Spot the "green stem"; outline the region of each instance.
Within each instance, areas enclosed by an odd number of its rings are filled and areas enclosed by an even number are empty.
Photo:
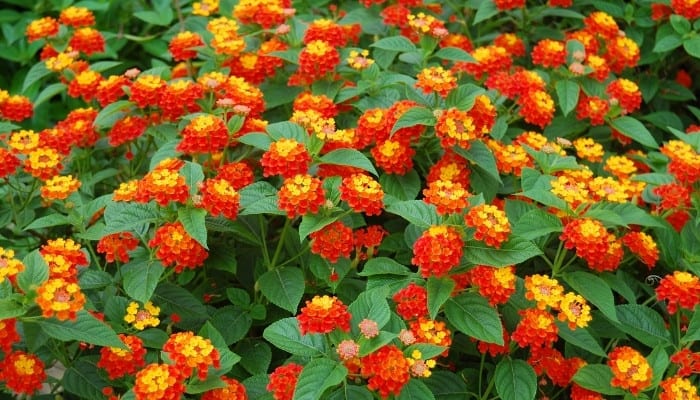
[[[266,223],[262,215],[260,213],[258,216],[258,220],[260,231],[260,235],[263,259],[268,268],[271,264],[269,252],[267,246],[266,232],[265,227]]]
[[[557,250],[553,264],[552,269],[552,277],[554,277],[558,275],[561,265],[566,254],[566,250],[565,250],[563,245],[563,241],[560,241]]]
[[[482,391],[483,371],[484,367],[486,354],[482,352],[480,362],[479,371],[478,392],[481,397]]]
[[[281,232],[279,240],[273,256],[271,261],[268,265],[268,269],[273,269],[276,267],[279,256],[283,247],[284,242],[286,238],[287,232],[291,224],[291,220],[289,218],[285,218],[285,222]]]

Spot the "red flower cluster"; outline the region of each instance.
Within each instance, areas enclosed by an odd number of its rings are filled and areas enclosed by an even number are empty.
[[[336,221],[309,235],[311,239],[311,252],[319,255],[331,263],[336,263],[340,257],[349,258],[354,247],[353,234],[352,229],[343,224],[341,221]]]
[[[306,306],[302,308],[297,316],[301,333],[304,335],[309,333],[314,334],[322,334],[329,333],[338,328],[347,333],[350,329],[350,324],[351,316],[345,304],[337,298],[325,295],[323,296],[316,296],[311,300],[306,300]]]
[[[300,365],[292,362],[276,368],[270,375],[266,389],[271,392],[275,400],[292,400],[296,385],[299,375],[304,368]]]
[[[419,237],[414,244],[413,249],[413,257],[411,262],[419,267],[421,275],[425,278],[432,276],[441,277],[446,275],[453,268],[459,265],[463,252],[464,243],[459,233],[454,228],[444,225],[432,226]]]
[[[115,380],[127,375],[132,375],[145,365],[145,360],[146,350],[143,345],[143,341],[139,337],[131,335],[120,334],[119,338],[129,349],[124,349],[109,347],[104,347],[100,349],[100,358],[96,366],[107,371],[110,380]]]
[[[173,265],[177,273],[182,272],[185,268],[194,269],[202,265],[208,256],[207,250],[199,243],[189,235],[180,221],[173,223],[167,223],[156,229],[154,237],[148,243],[149,247],[156,248],[155,256],[162,262],[164,266],[169,266]]]

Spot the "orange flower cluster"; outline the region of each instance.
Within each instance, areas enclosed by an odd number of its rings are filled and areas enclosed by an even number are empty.
[[[5,355],[4,359],[0,361],[0,382],[4,382],[5,386],[17,395],[31,395],[40,389],[47,377],[43,361],[36,355],[20,351],[16,351]]]
[[[89,56],[96,53],[101,53],[105,51],[105,40],[102,34],[96,29],[89,27],[82,27],[75,30],[68,43],[71,48],[76,51],[79,51]]]
[[[183,381],[183,377],[178,367],[174,365],[151,363],[136,373],[133,389],[136,400],[179,400],[186,390]]]
[[[412,282],[410,284],[397,292],[396,292],[392,298],[396,305],[396,313],[404,319],[408,321],[428,316],[427,301],[427,291],[423,286],[419,286]]]
[[[138,182],[136,191],[133,196],[133,200],[144,203],[154,199],[160,206],[165,207],[171,202],[184,203],[188,200],[190,196],[188,187],[183,176],[181,176],[178,172],[185,162],[175,159],[167,159],[160,162],[153,170],[148,173]]]
[[[700,18],[700,5],[698,2],[691,0],[671,0],[670,5],[673,13],[678,14],[690,20],[694,20]]]
[[[518,8],[522,8],[525,7],[526,1],[524,0],[494,0],[494,2],[499,11],[505,11]]]
[[[64,200],[77,191],[82,183],[71,175],[65,176],[61,176],[57,175],[45,181],[40,190],[41,196],[45,201],[50,202],[54,200]]]
[[[564,43],[560,41],[549,39],[542,39],[534,47],[531,54],[533,64],[548,68],[556,68],[563,65],[566,61],[566,47]]]
[[[612,101],[619,105],[622,109],[624,113],[630,113],[636,110],[641,106],[642,100],[642,96],[639,88],[637,84],[629,80],[622,78],[615,80],[608,84],[606,91]]]
[[[388,236],[388,232],[380,225],[371,225],[364,228],[361,228],[354,232],[354,244],[357,257],[362,260],[365,260],[372,256],[376,255],[379,247],[384,237]],[[366,249],[364,252],[362,248]]]
[[[200,106],[196,102],[204,96],[204,88],[198,83],[183,79],[169,82],[165,87],[159,100],[158,105],[162,111],[162,118],[165,120],[176,120],[186,113],[192,113],[200,110]]]
[[[111,263],[117,260],[122,263],[128,263],[130,257],[129,256],[128,252],[135,250],[140,242],[131,232],[121,232],[103,236],[98,242],[96,249],[98,253],[104,254],[106,261]]]
[[[554,114],[555,109],[554,102],[551,96],[548,92],[541,90],[529,92],[519,98],[517,102],[520,107],[519,114],[524,117],[525,121],[531,124],[537,125],[543,128],[550,124]]]
[[[408,360],[400,349],[394,345],[387,345],[382,347],[378,350],[366,356],[361,358],[361,375],[368,380],[367,388],[378,392],[381,398],[385,399],[392,395],[398,396],[404,386],[410,380],[410,364]]]
[[[413,168],[413,157],[416,151],[405,141],[389,139],[381,142],[377,142],[377,145],[370,150],[371,154],[375,160],[375,164],[389,174],[404,175]]]
[[[284,11],[291,8],[291,0],[240,0],[234,8],[234,16],[244,24],[258,24],[263,28],[268,29],[283,23],[287,17],[292,15]]]
[[[415,339],[415,343],[422,343],[433,344],[439,346],[443,346],[448,348],[441,354],[447,357],[449,348],[452,342],[451,333],[444,322],[429,319],[426,317],[420,317],[416,320],[414,320],[409,323],[409,329],[413,334]]]
[[[0,179],[3,179],[15,173],[20,164],[20,160],[13,154],[9,151],[4,148],[0,148]]]
[[[43,18],[32,20],[27,26],[25,33],[27,39],[30,43],[37,40],[52,37],[57,35],[60,28],[59,21],[51,17],[43,17]]]
[[[196,48],[205,45],[200,35],[196,33],[187,31],[177,33],[170,41],[169,44],[169,49],[174,61],[186,61],[196,57],[197,53]]]
[[[488,352],[491,357],[495,357],[502,354],[504,355],[510,353],[510,335],[507,330],[503,327],[503,345],[500,345],[493,343],[481,341],[477,341],[477,348],[480,354],[485,354]]]
[[[417,81],[415,86],[423,91],[424,93],[429,94],[434,92],[444,98],[454,89],[457,87],[457,80],[452,72],[441,67],[429,67],[422,70],[417,76]]]
[[[10,249],[5,249],[2,247],[0,247],[0,283],[2,283],[7,279],[14,284],[17,274],[25,269],[24,264],[19,260],[15,258],[14,250]]]
[[[674,354],[670,357],[670,361],[678,366],[678,370],[676,374],[682,377],[687,377],[696,374],[700,373],[700,353],[694,352],[687,348],[684,348]]]
[[[40,253],[47,264],[49,269],[49,278],[62,278],[73,283],[78,281],[78,275],[77,266],[88,266],[88,261],[86,255],[81,251],[81,247],[71,239],[58,238],[54,240],[50,240],[40,248]]]
[[[128,348],[128,350],[114,347],[104,347],[100,349],[100,358],[96,365],[106,371],[110,380],[115,380],[127,375],[132,375],[145,365],[145,358],[147,351],[143,345],[143,341],[137,336],[131,335],[120,334],[119,338]]]
[[[312,110],[318,112],[321,117],[326,118],[334,118],[339,112],[337,105],[333,101],[333,100],[322,94],[314,94],[305,91],[299,94],[294,100],[292,105],[293,111],[307,111]]]
[[[463,209],[467,207],[468,202],[469,192],[459,183],[450,181],[436,180],[428,183],[428,187],[423,190],[424,200],[427,204],[434,204],[437,208],[437,213],[443,215],[453,213],[460,213]]]
[[[671,140],[664,144],[660,150],[665,155],[669,157],[670,161],[668,165],[668,172],[676,177],[679,182],[683,184],[691,185],[700,180],[700,154],[690,144],[677,140]]]
[[[583,258],[591,269],[601,272],[606,271],[613,271],[618,268],[624,254],[621,243],[613,234],[608,232],[601,222],[590,218],[574,219],[566,225],[560,237],[567,249],[575,249],[577,256]]]
[[[317,178],[307,175],[299,174],[293,177],[285,179],[278,193],[278,205],[280,209],[285,212],[290,219],[310,213],[317,213],[320,207],[325,204],[325,193],[322,186],[322,182]]]
[[[219,168],[215,179],[222,179],[227,181],[237,191],[253,183],[255,179],[253,169],[245,162],[226,163]]]
[[[531,348],[529,359],[526,361],[534,368],[537,375],[545,374],[551,380],[554,385],[561,387],[565,387],[569,385],[573,377],[580,367],[584,366],[586,362],[578,357],[566,358],[557,349],[545,347],[538,348]]]
[[[229,144],[229,137],[228,130],[224,121],[219,118],[209,114],[202,114],[192,119],[182,132],[182,141],[177,145],[176,150],[186,154],[207,153],[213,153],[221,151]]]
[[[480,294],[487,299],[492,306],[500,304],[505,304],[516,290],[515,286],[516,282],[515,267],[513,266],[498,268],[486,266],[476,266],[469,271],[470,280],[474,286],[477,286]]]
[[[447,110],[440,115],[435,126],[435,131],[444,149],[448,149],[455,145],[465,149],[469,149],[471,140],[482,138],[490,132],[495,122],[495,118],[496,114],[495,109],[489,98],[483,95],[479,95],[475,100],[474,106],[468,111],[463,111],[452,108]]]
[[[613,376],[611,383],[612,387],[619,387],[630,391],[634,396],[650,386],[653,372],[651,367],[645,357],[640,354],[639,352],[628,346],[618,346],[609,355],[608,364],[612,370]]]
[[[275,400],[292,400],[298,378],[303,368],[301,365],[291,362],[285,365],[277,367],[269,376],[269,382],[266,387],[266,390],[271,393]]]
[[[340,64],[340,55],[337,49],[327,42],[323,40],[314,40],[306,44],[299,55],[299,68],[297,72],[289,78],[289,85],[308,84],[320,79],[334,71],[336,67]]]
[[[510,224],[504,211],[499,209],[493,205],[482,204],[471,208],[464,217],[466,226],[477,229],[474,233],[474,239],[485,242],[489,246],[499,248],[507,240],[511,230]]]
[[[197,204],[208,211],[213,216],[223,215],[226,219],[235,220],[238,214],[240,199],[240,195],[228,181],[224,179],[205,179],[200,188],[202,196],[201,201]]]
[[[300,143],[293,139],[283,138],[271,143],[269,149],[263,154],[260,162],[263,167],[263,175],[266,177],[276,175],[280,175],[284,178],[290,178],[298,174],[303,174],[307,173],[311,162],[311,156],[306,148],[304,144]]]
[[[213,389],[204,393],[201,398],[203,400],[248,400],[248,398],[245,386],[235,379],[226,376],[222,376],[221,379],[226,385],[226,387]]]
[[[33,105],[29,98],[19,95],[10,95],[5,91],[0,89],[0,117],[12,121],[21,121],[26,119],[32,117],[34,111],[33,109]]]
[[[208,256],[208,252],[204,247],[188,234],[183,225],[179,221],[172,223],[167,223],[156,229],[153,239],[148,242],[148,246],[152,248],[157,248],[155,255],[162,262],[164,266],[174,266],[176,272],[180,274],[185,268],[194,269],[202,265]]]
[[[472,75],[478,80],[480,80],[493,74],[501,70],[507,70],[511,68],[513,60],[507,49],[503,47],[495,45],[477,47],[470,53],[476,62],[457,62],[453,68],[457,71],[464,71]]]
[[[658,301],[667,301],[667,308],[670,314],[676,314],[679,304],[682,309],[693,310],[700,302],[700,278],[688,272],[678,271],[674,271],[672,275],[667,275],[660,281],[656,291]]]
[[[220,17],[209,21],[206,28],[213,36],[213,37],[209,44],[210,44],[216,54],[222,54],[230,56],[238,56],[245,48],[245,42],[243,37],[239,36],[238,31],[239,27],[237,22],[227,17]]]
[[[592,126],[602,125],[605,121],[604,120],[610,108],[610,103],[602,98],[595,96],[591,96],[581,95],[576,107],[576,115],[579,120],[582,120],[588,118]]]
[[[354,247],[353,234],[352,229],[348,227],[340,221],[336,221],[309,235],[311,239],[311,252],[318,255],[332,263],[336,263],[340,257],[349,258]]]
[[[623,244],[645,264],[649,269],[653,268],[659,258],[659,250],[653,238],[649,235],[643,232],[629,232],[621,238]]]
[[[700,397],[697,392],[697,388],[689,379],[677,376],[673,376],[662,381],[659,386],[662,390],[659,396],[659,400],[675,400],[679,399],[688,400],[700,400]]]
[[[215,368],[220,368],[220,363],[219,352],[212,344],[210,340],[194,334],[193,332],[186,331],[172,334],[163,346],[162,351],[167,353],[169,359],[173,361],[175,365],[183,376],[188,376],[192,374],[193,369],[197,369],[197,376],[202,382],[207,378],[209,365]]]
[[[460,234],[455,228],[445,225],[434,225],[424,232],[415,242],[413,248],[413,257],[411,262],[419,267],[421,275],[425,278],[432,276],[439,277],[445,276],[453,268],[459,265],[463,252],[464,243]]]
[[[88,69],[77,74],[73,80],[69,82],[67,93],[72,97],[81,97],[88,103],[94,96],[98,88],[100,83],[103,79],[101,75],[97,72]]]
[[[352,38],[353,31],[357,28],[353,25],[345,26],[338,25],[335,21],[329,19],[319,18],[310,23],[303,37],[303,43],[307,44],[315,40],[322,40],[335,47],[342,47],[347,45],[350,40],[357,41]]]
[[[558,329],[555,323],[554,317],[548,312],[537,308],[521,310],[519,313],[522,317],[512,334],[512,339],[521,347],[525,347],[530,346],[531,348],[542,347],[549,347],[558,340]]]
[[[26,172],[38,179],[42,180],[46,180],[58,174],[63,169],[63,165],[61,163],[63,157],[54,149],[50,147],[41,147],[29,152],[28,157],[24,159],[23,166]]]
[[[431,167],[425,181],[429,182],[428,183],[439,180],[452,182],[460,185],[466,190],[470,184],[470,170],[466,160],[462,157],[449,150],[447,150]]]
[[[384,206],[383,200],[384,198],[384,193],[379,183],[369,175],[362,173],[358,174],[353,174],[343,179],[339,188],[340,192],[340,199],[347,202],[351,209],[357,212],[363,212],[368,216],[381,214]]]
[[[77,317],[77,312],[83,309],[86,299],[77,282],[73,282],[60,278],[53,278],[46,281],[37,288],[37,297],[35,301],[42,311],[43,317],[48,318],[54,317],[59,320],[75,320]]]
[[[166,82],[160,77],[152,75],[141,75],[130,85],[130,100],[134,102],[139,108],[145,108],[149,106],[157,106],[161,96],[162,90],[166,86]]]
[[[115,122],[108,134],[110,145],[115,147],[125,143],[131,142],[141,136],[146,130],[149,124],[149,121],[143,117],[127,115],[123,118]]]
[[[332,332],[337,328],[345,332],[349,332],[351,316],[346,305],[342,301],[335,297],[331,297],[326,295],[322,296],[317,295],[310,300],[306,300],[306,306],[302,308],[296,318],[297,318],[302,335],[311,334],[323,334]]]
[[[533,161],[524,148],[518,143],[507,144],[494,140],[488,140],[486,143],[493,153],[496,160],[496,165],[499,172],[503,174],[512,174],[516,176],[520,176],[524,167],[533,167]]]

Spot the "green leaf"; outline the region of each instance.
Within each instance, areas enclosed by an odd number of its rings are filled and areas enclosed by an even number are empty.
[[[144,204],[129,202],[109,202],[105,209],[104,218],[107,230],[107,233],[128,232],[153,222],[159,221],[160,217],[157,209],[155,205],[150,203]]]
[[[430,126],[434,126],[437,121],[432,111],[424,107],[413,107],[404,112],[396,122],[392,128],[391,133],[393,135],[397,131],[402,128],[410,127],[418,125]]]
[[[601,210],[613,212],[619,216],[624,225],[638,225],[650,227],[667,228],[667,224],[657,217],[651,215],[637,206],[631,203],[615,203],[599,202],[592,205],[588,212]]]
[[[436,316],[443,304],[449,299],[456,284],[454,280],[449,278],[443,278],[429,277],[426,284],[427,296],[427,304],[430,318],[434,320]]]
[[[337,216],[335,217],[326,216],[319,214],[308,214],[303,216],[301,222],[299,226],[299,234],[300,242],[302,241],[310,234],[318,231],[329,225],[337,220]]]
[[[90,68],[90,70],[98,72],[103,72],[121,65],[125,63],[124,62],[118,61],[98,61],[100,62],[91,63]]]
[[[425,384],[430,388],[436,399],[443,400],[460,400],[468,398],[470,393],[464,381],[464,378],[459,376],[452,372],[441,370],[434,370],[431,376],[424,380]]]
[[[168,26],[172,21],[173,17],[173,13],[171,9],[167,8],[168,11],[160,10],[162,11],[154,11],[148,10],[135,12],[131,15],[147,23],[160,26]]]
[[[237,140],[241,143],[260,149],[264,151],[268,151],[271,144],[273,142],[269,135],[262,133],[249,133],[238,138]]]
[[[460,48],[452,47],[443,47],[436,52],[433,56],[441,59],[453,61],[466,62],[472,63],[476,62],[474,58],[467,52]]]
[[[485,342],[503,345],[503,328],[497,311],[494,307],[490,306],[485,298],[476,293],[464,293],[456,297],[448,300],[445,306],[445,313],[449,322],[453,325],[460,331],[468,336]]]
[[[186,386],[185,393],[190,394],[198,394],[210,391],[215,389],[227,387],[227,383],[222,380],[219,376],[213,375],[209,375],[205,381],[196,380],[189,382]]]
[[[204,179],[204,173],[201,165],[195,162],[185,161],[185,165],[181,168],[179,172],[184,178],[187,185],[192,196],[196,195],[198,191],[198,186]]]
[[[248,372],[253,375],[260,374],[266,374],[269,368],[272,358],[272,351],[269,345],[265,342],[261,340],[247,339],[237,344],[236,351],[241,357],[240,365]]]
[[[553,207],[564,211],[567,207],[566,201],[558,197],[551,192],[551,182],[554,178],[550,175],[543,175],[531,168],[523,168],[521,177],[522,195],[545,205]]]
[[[363,154],[357,150],[353,149],[341,148],[343,149],[337,149],[330,152],[319,158],[319,164],[328,164],[348,166],[356,167],[369,172],[376,176],[379,175],[371,161]]]
[[[21,89],[22,93],[26,93],[27,89],[35,83],[52,73],[46,66],[45,62],[42,61],[35,64],[31,67],[26,76]]]
[[[499,248],[490,247],[482,242],[474,240],[469,240],[465,245],[465,255],[471,263],[496,267],[501,267],[513,265],[521,263],[531,258],[543,253],[533,242],[511,235],[510,239]]]
[[[462,111],[469,110],[473,107],[476,97],[481,94],[485,94],[485,90],[481,87],[473,84],[464,84],[451,91],[446,98],[446,107],[454,107]]]
[[[453,147],[454,151],[472,163],[486,171],[496,182],[500,183],[501,181],[495,158],[492,151],[480,140],[475,140],[470,142],[470,146],[468,150],[465,150],[459,147]]]
[[[186,232],[195,240],[206,249],[208,249],[207,242],[207,232],[205,218],[207,214],[207,211],[203,209],[191,207],[178,208],[178,219],[182,224]]]
[[[700,58],[700,37],[694,36],[683,41],[683,47],[688,54],[696,58]]]
[[[379,178],[379,182],[384,192],[388,195],[392,196],[400,201],[413,200],[417,197],[421,189],[421,182],[418,174],[413,168],[404,175],[388,174],[382,174]]]
[[[589,364],[580,368],[574,376],[573,381],[583,388],[606,395],[624,395],[626,392],[622,389],[610,386],[613,378],[612,372],[609,366],[600,364]]]
[[[566,273],[562,276],[563,280],[577,292],[592,304],[596,306],[604,315],[612,321],[618,322],[617,313],[615,308],[614,297],[612,291],[609,286],[604,280],[593,274],[583,271],[575,271],[577,272]]]
[[[234,305],[229,305],[217,309],[211,316],[209,322],[223,335],[223,340],[227,346],[239,341],[245,337],[249,330],[253,322],[250,312],[247,310],[252,308],[248,306],[244,308]]]
[[[672,27],[679,35],[684,35],[689,32],[692,28],[690,21],[683,16],[676,14],[670,16],[669,20]]]
[[[664,346],[656,346],[653,350],[646,358],[652,368],[653,374],[651,387],[657,387],[661,381],[665,374],[667,368],[668,368],[670,361],[668,353],[665,351]]]
[[[277,215],[285,215],[285,212],[280,210],[278,206],[278,201],[277,190],[269,183],[265,181],[258,181],[239,190],[240,198],[240,204],[241,210],[238,215],[272,214]]]
[[[82,358],[77,360],[70,368],[66,369],[61,381],[64,390],[77,396],[82,399],[95,400],[105,399],[101,389],[111,385],[100,373],[99,369],[96,364]]]
[[[537,377],[532,367],[525,361],[518,359],[504,358],[498,364],[494,372],[495,387],[500,399],[507,400],[534,400],[537,389]]]
[[[145,303],[151,299],[161,277],[165,270],[165,268],[159,260],[135,260],[121,267],[123,278],[123,286],[127,295],[136,300]]]
[[[325,352],[324,337],[321,335],[313,334],[301,335],[297,319],[294,316],[276,321],[263,330],[263,337],[276,347],[291,354],[304,357],[314,357],[323,356]]]
[[[559,105],[564,116],[568,115],[571,111],[575,109],[578,103],[580,90],[578,84],[569,80],[561,80],[556,83],[555,88],[559,101]]]
[[[374,47],[379,49],[400,52],[408,52],[415,51],[416,47],[410,40],[403,36],[391,36],[376,41],[369,46]]]
[[[386,208],[386,212],[398,215],[413,224],[419,227],[424,228],[439,224],[441,220],[434,205],[428,204],[421,200],[409,200],[407,201],[395,202]]]
[[[348,371],[343,364],[326,358],[315,358],[305,366],[298,378],[294,391],[293,400],[318,400],[328,388],[334,387],[344,381],[348,373]]]
[[[232,352],[229,348],[227,343],[219,330],[215,327],[211,321],[207,321],[203,326],[198,333],[202,337],[210,339],[213,346],[219,351],[220,357],[220,367],[216,371],[218,375],[227,373],[234,365],[241,361],[241,357],[237,354]],[[191,394],[195,392],[187,392]]]
[[[516,222],[512,223],[512,234],[527,240],[532,240],[553,233],[562,231],[562,224],[560,219],[554,215],[538,208],[529,211],[522,215]]]
[[[277,141],[283,138],[289,139],[293,139],[302,144],[306,144],[309,136],[303,127],[295,123],[286,121],[271,124],[266,127],[269,137]]]
[[[643,124],[636,119],[626,116],[624,116],[611,121],[611,126],[625,136],[647,147],[656,149],[659,147],[655,139]]]
[[[274,304],[288,311],[293,314],[297,312],[297,307],[303,295],[305,287],[303,272],[298,268],[289,267],[287,268],[283,267],[269,271],[262,275],[258,280],[258,284],[262,293]]]
[[[680,342],[683,344],[689,343],[700,340],[700,312],[695,312],[692,317],[685,333]]]
[[[106,347],[126,348],[124,344],[110,326],[96,318],[86,310],[79,310],[75,321],[70,320],[64,321],[60,321],[54,318],[38,320],[37,322],[45,333],[49,336],[64,342],[78,341]]]
[[[654,347],[658,345],[666,345],[671,343],[671,339],[669,330],[667,330],[662,316],[651,308],[642,305],[634,304],[624,304],[616,306],[618,320],[620,321],[616,326],[623,331],[649,347]]]
[[[0,320],[18,317],[24,315],[27,310],[26,306],[20,303],[21,299],[20,294],[15,297],[1,298],[0,301]]]
[[[367,277],[377,275],[400,275],[405,276],[413,273],[409,268],[401,264],[390,258],[384,257],[375,257],[368,261],[364,266],[362,271],[358,273],[358,275]]]
[[[473,24],[477,24],[490,18],[498,14],[499,11],[494,2],[490,0],[485,0],[487,1],[482,1],[478,8],[474,18]]]
[[[331,394],[328,398],[328,400],[345,400],[349,399],[356,400],[374,400],[375,398],[371,392],[364,386],[358,386],[346,384]]]
[[[37,249],[28,254],[23,258],[22,262],[25,267],[23,271],[19,272],[17,276],[17,284],[24,293],[29,293],[48,280],[49,276],[49,269],[47,264]]]
[[[166,315],[174,313],[179,315],[182,320],[182,324],[190,324],[198,326],[208,318],[207,310],[200,300],[198,299],[188,290],[171,283],[163,282],[157,286],[153,296],[152,301],[162,309],[162,315]]]
[[[417,379],[410,379],[406,385],[402,388],[398,396],[396,396],[396,400],[434,400],[435,398],[433,394],[429,388],[421,380]]]
[[[54,83],[44,88],[37,96],[33,102],[34,109],[40,105],[50,99],[54,96],[66,90],[66,85],[62,83]]]
[[[127,100],[121,100],[112,103],[103,108],[98,114],[93,123],[96,129],[100,130],[109,129],[113,126],[115,122],[123,117],[127,108],[130,108],[135,104]]]
[[[354,334],[359,334],[359,330],[358,326],[362,320],[367,319],[371,320],[377,323],[379,329],[382,329],[389,321],[391,317],[391,312],[386,299],[387,288],[378,288],[362,292],[348,307],[351,318],[351,329]]]
[[[36,219],[23,229],[28,230],[32,230],[64,225],[69,225],[70,223],[69,218],[61,214],[49,214],[49,215]]]
[[[404,349],[404,353],[407,357],[411,357],[412,353],[417,349],[421,354],[421,358],[425,360],[437,357],[443,353],[449,348],[446,346],[441,346],[428,343],[417,343],[411,345]]]
[[[670,51],[677,48],[683,44],[683,41],[681,36],[674,32],[669,32],[660,38],[662,30],[658,30],[656,41],[652,51],[655,53],[661,53]]]
[[[556,321],[559,335],[564,341],[600,357],[608,357],[604,350],[589,331],[586,329],[579,329],[571,330],[566,322]]]

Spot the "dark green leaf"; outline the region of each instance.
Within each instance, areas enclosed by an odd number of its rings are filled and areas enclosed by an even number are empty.
[[[428,204],[421,200],[409,200],[407,201],[395,202],[386,208],[387,212],[398,215],[413,224],[422,228],[426,228],[440,223],[440,218],[434,205]]]
[[[406,385],[402,389],[398,396],[396,396],[396,400],[434,400],[435,398],[433,394],[427,386],[421,380],[417,379],[410,379]]]
[[[278,268],[267,272],[258,279],[258,284],[262,293],[274,304],[288,311],[293,314],[297,312],[297,307],[303,295],[305,287],[303,272],[298,268]]]
[[[33,101],[33,105],[35,108],[45,102],[49,100],[54,96],[65,91],[66,89],[66,85],[62,83],[54,83],[44,88],[37,96]]]
[[[444,47],[435,52],[434,56],[438,58],[453,61],[464,62],[468,62],[472,63],[476,61],[469,53],[459,48],[453,47]]]
[[[186,161],[184,166],[180,169],[179,173],[183,176],[188,187],[189,187],[190,195],[196,195],[198,191],[198,185],[205,179],[204,173],[202,167],[199,163],[194,162]]]
[[[522,215],[517,221],[512,223],[512,234],[527,240],[532,240],[553,233],[562,231],[562,224],[559,218],[552,214],[538,208],[529,211]]]
[[[611,126],[625,136],[647,147],[656,149],[659,147],[655,139],[642,123],[632,117],[624,116],[611,121]]]
[[[442,305],[450,298],[456,284],[454,280],[449,278],[443,278],[429,277],[426,284],[427,296],[427,304],[430,318],[434,320]]]
[[[62,380],[62,386],[66,391],[75,395],[82,399],[95,400],[101,400],[105,397],[101,390],[107,386],[110,386],[109,382],[104,379],[95,363],[80,359],[65,371]]]
[[[500,248],[496,248],[488,246],[482,242],[474,240],[468,241],[465,245],[465,256],[474,264],[491,266],[496,267],[503,267],[518,264],[543,253],[533,242],[512,235],[507,242],[503,243]]]
[[[41,61],[43,62],[38,62],[32,66],[25,77],[21,90],[24,94],[30,86],[52,73],[46,66],[45,62]]]
[[[271,144],[273,142],[269,135],[262,133],[249,133],[238,138],[237,140],[241,143],[255,147],[264,151],[268,151]]]
[[[125,346],[111,327],[96,318],[86,310],[79,310],[75,321],[69,320],[63,322],[53,318],[49,319],[42,319],[37,322],[45,333],[49,336],[64,342],[78,341],[108,347],[126,348]]]
[[[563,274],[563,280],[588,301],[594,305],[608,318],[613,321],[618,321],[612,291],[608,285],[604,280],[593,274],[583,271],[578,271],[574,272]]]
[[[303,127],[295,123],[286,121],[271,124],[266,127],[269,137],[276,141],[277,141],[283,138],[295,140],[300,143],[305,144],[309,136]]]
[[[387,288],[379,288],[362,292],[348,307],[350,313],[352,317],[351,322],[351,331],[356,334],[360,332],[358,326],[365,318],[371,320],[377,323],[379,329],[382,329],[389,321],[391,316],[391,312],[386,300]]]
[[[555,87],[556,91],[559,101],[559,105],[561,109],[564,116],[568,115],[571,111],[575,109],[578,103],[579,95],[580,90],[578,84],[572,81],[568,80],[561,80],[556,83]]]
[[[504,358],[497,365],[494,373],[495,387],[500,399],[507,400],[533,400],[537,391],[537,377],[534,370],[527,362],[518,359]]]
[[[449,93],[446,99],[446,107],[454,107],[460,110],[468,110],[472,108],[477,96],[485,93],[485,91],[482,87],[472,84],[467,84],[461,85]]]
[[[667,330],[662,316],[652,309],[643,305],[633,304],[623,304],[616,307],[619,322],[616,326],[639,341],[650,347],[654,347],[658,345],[665,345],[671,342],[670,332]]]
[[[104,217],[107,233],[112,233],[133,231],[135,228],[140,227],[153,222],[159,221],[160,217],[157,208],[151,203],[144,204],[129,202],[110,202],[105,209]]]
[[[301,335],[296,317],[289,317],[277,321],[269,325],[263,332],[263,337],[276,347],[291,354],[306,357],[312,357],[323,356],[325,351],[324,339],[322,335],[313,334]]]
[[[315,400],[320,399],[323,394],[327,389],[338,385],[345,380],[348,370],[341,363],[325,358],[316,358],[306,365],[299,376],[295,388],[293,398],[295,400]]]
[[[336,221],[337,217],[324,216],[320,214],[307,214],[302,217],[302,220],[299,226],[299,238],[301,242],[310,234],[318,231]]]
[[[432,111],[423,107],[413,107],[404,112],[396,122],[392,128],[391,133],[393,135],[397,131],[402,128],[410,127],[418,125],[433,126],[436,124],[436,119]]]
[[[587,329],[579,329],[571,330],[566,322],[561,322],[557,321],[556,323],[558,327],[559,335],[564,341],[600,357],[606,357],[607,355],[604,350],[592,335]]]
[[[369,46],[374,47],[379,49],[400,52],[408,52],[415,51],[416,47],[410,40],[403,36],[393,36],[389,37],[386,37],[376,41]]]
[[[497,182],[501,182],[500,176],[493,153],[482,141],[478,140],[470,141],[470,146],[468,150],[465,150],[459,147],[454,147],[455,152],[473,163],[485,171]]]
[[[700,58],[700,37],[694,36],[683,41],[683,47],[688,54],[696,58]]]
[[[612,387],[611,383],[613,376],[611,369],[607,365],[597,364],[589,364],[580,368],[574,376],[573,381],[582,387],[601,394],[608,395],[624,395],[626,392],[620,388]]]
[[[319,163],[324,164],[328,164],[348,166],[356,167],[369,172],[376,176],[379,175],[378,174],[374,166],[366,156],[357,150],[345,148],[334,150],[319,158]]]
[[[39,218],[34,221],[24,228],[26,230],[31,230],[40,229],[44,228],[70,224],[68,217],[61,214],[49,214],[49,215]]]
[[[445,313],[449,321],[461,332],[472,338],[494,344],[503,345],[503,336],[502,325],[497,310],[488,304],[486,299],[476,293],[464,293],[456,297],[448,300],[445,306]]]
[[[407,267],[399,263],[392,259],[385,257],[375,257],[368,261],[364,266],[362,271],[357,274],[363,276],[386,275],[384,274],[395,275],[401,275],[403,276],[412,274],[411,270]]]
[[[130,108],[134,105],[131,101],[125,100],[121,100],[112,103],[103,108],[98,114],[93,123],[96,129],[101,130],[111,128],[117,120],[121,119],[124,114],[126,109]]]
[[[205,220],[207,213],[205,209],[190,207],[183,207],[178,209],[178,219],[182,224],[186,232],[196,241],[206,249],[208,249],[207,242],[207,232]]]
[[[25,268],[17,274],[17,284],[24,293],[29,293],[35,290],[49,278],[49,269],[47,264],[40,254],[38,250],[34,250],[23,258],[22,262]]]
[[[493,1],[482,1],[479,6],[475,15],[474,18],[473,24],[477,24],[494,16],[498,14],[499,10],[498,9]]]
[[[430,388],[436,399],[441,400],[462,400],[468,398],[469,392],[463,378],[452,372],[441,370],[434,370],[430,377],[424,380],[425,384]]]
[[[144,303],[150,300],[165,269],[161,262],[157,260],[135,260],[123,266],[122,265],[123,283],[124,289],[127,295],[136,300]]]
[[[285,215],[285,213],[278,208],[278,203],[277,190],[269,183],[265,181],[258,181],[241,189],[239,193],[240,195],[240,206],[242,210],[238,213],[241,215],[272,214],[279,215]]]
[[[420,178],[417,172],[413,169],[404,175],[388,174],[382,174],[379,178],[379,182],[384,192],[400,201],[413,200],[417,197],[420,192],[421,186]]]

